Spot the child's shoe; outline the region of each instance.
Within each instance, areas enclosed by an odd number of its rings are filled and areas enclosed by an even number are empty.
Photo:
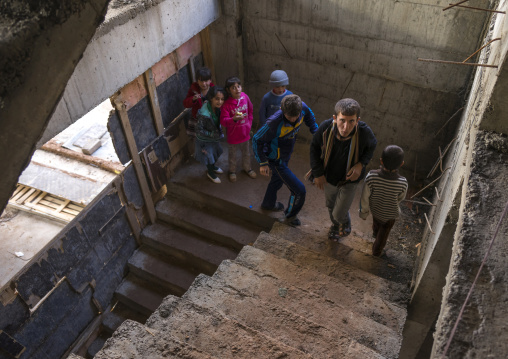
[[[301,225],[301,221],[296,217],[298,216],[294,216],[290,217],[286,217],[279,221],[290,226],[294,227],[299,226]]]
[[[229,180],[232,182],[236,182],[237,178],[236,174],[232,172],[230,172],[229,175]]]
[[[220,167],[214,166],[214,172],[218,174],[221,174],[225,172],[220,168]]]
[[[251,168],[250,170],[246,171],[247,175],[251,178],[254,179],[258,176],[257,175]]]
[[[220,178],[216,177],[218,176],[212,177],[208,171],[207,174],[206,172],[208,178],[213,182],[217,184],[220,184],[221,182]]]
[[[262,206],[260,207],[264,210],[274,211],[280,211],[284,210],[284,205],[280,202],[276,202],[275,206],[272,208],[267,208]]]

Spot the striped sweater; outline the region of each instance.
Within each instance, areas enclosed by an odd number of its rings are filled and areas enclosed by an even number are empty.
[[[407,180],[396,172],[391,173],[379,169],[370,171],[366,177],[361,197],[360,210],[359,214],[362,219],[366,219],[369,213],[372,212],[373,217],[383,223],[398,217],[400,212],[399,203],[405,199],[408,186]]]

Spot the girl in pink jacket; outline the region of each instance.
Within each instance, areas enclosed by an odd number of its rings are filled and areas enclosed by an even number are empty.
[[[242,153],[242,165],[243,169],[250,178],[256,178],[256,173],[251,169],[250,140],[250,134],[253,118],[253,106],[248,96],[242,90],[240,79],[236,77],[231,77],[226,80],[225,87],[227,94],[227,98],[222,107],[220,118],[220,123],[226,130],[228,146],[229,178],[231,182],[236,182],[236,172],[237,152],[239,148]]]

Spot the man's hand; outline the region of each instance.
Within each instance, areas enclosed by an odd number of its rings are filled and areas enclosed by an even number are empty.
[[[316,178],[314,178],[314,183],[319,189],[324,190],[324,186],[326,182],[326,179],[324,175]]]
[[[346,177],[346,180],[353,181],[357,180],[360,176],[363,168],[363,166],[361,162],[359,162],[353,166],[348,173]]]
[[[268,165],[264,165],[260,167],[260,174],[264,176],[269,176],[269,167]]]

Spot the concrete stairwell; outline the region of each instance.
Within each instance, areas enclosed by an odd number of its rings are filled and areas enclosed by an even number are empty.
[[[174,185],[166,198],[157,204],[156,210],[158,222],[145,228],[141,235],[141,245],[128,260],[128,273],[115,292],[116,304],[113,311],[106,313],[102,325],[102,331],[88,348],[87,357],[92,358],[103,345],[105,341],[125,320],[130,319],[143,323],[156,310],[167,295],[182,296],[200,273],[212,275],[223,260],[235,258],[243,246],[253,243],[262,230],[270,228],[274,220],[268,217],[254,223],[249,219],[242,219],[226,202],[214,201],[215,207],[203,206],[210,199],[193,195],[193,191]]]
[[[224,260],[213,275],[200,274],[182,297],[168,295],[144,326],[134,321],[125,321],[95,358],[241,358],[397,358],[406,313],[404,306],[409,292],[401,276],[391,276],[386,270],[382,277],[372,273],[387,267],[387,262],[350,248],[317,250],[319,246],[328,247],[318,236],[311,236],[297,229],[276,223],[271,233],[262,232],[252,246],[245,246],[235,260]]]
[[[144,255],[152,257],[139,262],[155,265],[161,256],[163,241],[170,247],[165,252],[171,260],[193,263],[188,276],[181,273],[181,285],[169,276],[155,279],[158,286],[171,292],[144,324],[130,320],[124,321],[94,358],[356,358],[397,358],[402,338],[402,329],[405,321],[412,264],[401,254],[389,250],[382,259],[369,255],[371,242],[353,233],[340,243],[329,241],[325,231],[303,224],[301,229],[289,227],[276,221],[277,214],[263,212],[249,195],[239,198],[238,194],[266,187],[266,182],[244,178],[227,188],[206,182],[189,167],[185,177],[173,177],[167,199],[157,205],[158,218],[165,223],[152,226],[143,233],[143,245],[134,257]],[[190,252],[180,247],[193,247],[195,234],[207,239],[206,250]],[[151,281],[153,274],[142,274],[132,265],[130,273]],[[183,228],[190,237],[177,238]],[[154,233],[166,239],[156,241]],[[313,214],[309,213],[301,218],[311,218]],[[216,270],[217,260],[222,256],[221,262]],[[190,277],[199,273],[192,283]]]

